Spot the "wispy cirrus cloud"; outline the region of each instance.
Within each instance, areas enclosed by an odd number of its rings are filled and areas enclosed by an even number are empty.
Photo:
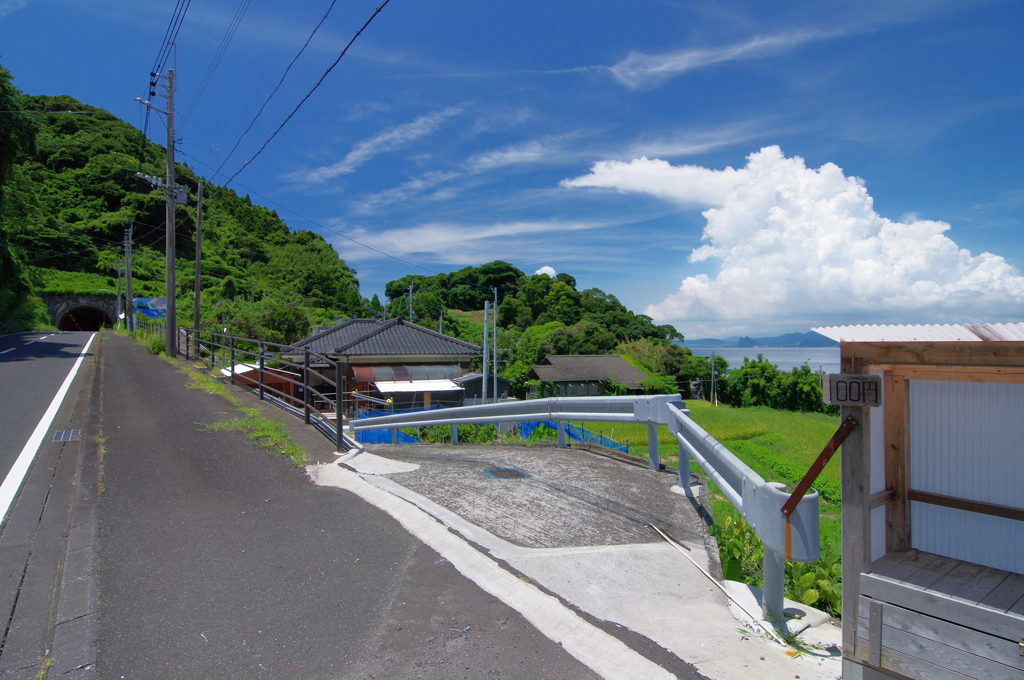
[[[27,6],[27,0],[0,0],[0,18],[5,17],[12,12],[22,9]]]
[[[338,176],[351,173],[376,155],[396,150],[412,142],[429,135],[438,130],[446,120],[461,113],[462,107],[449,107],[443,110],[419,117],[412,121],[389,128],[369,138],[356,143],[345,157],[339,162],[310,170],[290,174],[291,179],[308,183],[321,183]]]
[[[748,60],[783,53],[809,43],[838,37],[846,33],[841,31],[792,30],[772,35],[756,36],[745,41],[721,47],[705,48],[690,48],[662,54],[649,54],[641,52],[631,52],[626,59],[608,68],[619,83],[631,89],[637,89],[654,86],[684,72],[725,62]]]
[[[546,221],[522,221],[485,224],[445,222],[432,222],[411,227],[386,230],[369,230],[359,226],[346,232],[350,238],[396,256],[423,258],[441,264],[471,264],[501,257],[513,247],[520,257],[542,256],[551,260],[551,239],[576,232],[604,228],[612,225],[608,222],[600,222],[550,220]],[[379,258],[379,254],[345,240],[336,240],[334,244],[344,259],[361,260]],[[526,238],[541,236],[545,238]]]

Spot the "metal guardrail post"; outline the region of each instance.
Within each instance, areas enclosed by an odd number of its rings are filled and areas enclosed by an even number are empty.
[[[393,444],[398,444],[398,428],[390,428],[391,442]]]
[[[660,455],[658,439],[658,425],[655,423],[647,423],[648,436],[649,462],[650,470],[659,471],[661,466],[660,461]]]
[[[310,422],[309,397],[310,382],[309,379],[310,361],[308,348],[304,348],[304,355],[303,382],[303,401],[304,421],[307,426]]]
[[[784,623],[784,597],[785,557],[766,547],[763,551],[763,579],[762,602],[762,613],[765,619],[778,626]]]
[[[186,361],[191,360],[191,352],[190,352],[192,340],[191,334],[186,330],[185,331],[186,342],[184,344],[185,353],[185,357]]]
[[[560,420],[556,422],[557,428],[557,444],[559,448],[567,448],[566,433],[566,425],[564,421]]]
[[[451,426],[452,430],[452,445],[458,445],[459,441],[458,440],[458,424],[454,424]]]
[[[259,385],[259,399],[263,401],[265,396],[264,385],[264,369],[265,367],[264,348],[261,342],[259,348],[259,367],[258,371]]]
[[[236,363],[235,352],[235,337],[231,335],[230,346],[230,354],[231,378],[232,384],[236,384],[235,375],[235,367]],[[211,342],[212,345],[212,339]]]

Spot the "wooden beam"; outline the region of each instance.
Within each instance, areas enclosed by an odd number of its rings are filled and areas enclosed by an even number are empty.
[[[887,367],[895,374],[908,379],[943,381],[974,382],[1019,384],[1024,383],[1024,367],[956,366],[929,366],[891,365]]]
[[[841,342],[841,359],[856,358],[869,365],[893,364],[976,366],[996,366],[1019,367],[1024,366],[1024,342],[981,342]]]
[[[895,496],[895,492],[891,489],[885,489],[871,495],[869,501],[871,510],[881,507],[891,502]]]
[[[911,547],[911,529],[910,504],[907,494],[909,488],[910,470],[909,393],[909,382],[903,377],[886,371],[884,384],[885,436],[885,488],[893,493],[893,499],[886,507],[886,551],[908,551]]]
[[[982,514],[1021,521],[1024,521],[1024,509],[984,502],[954,497],[911,489],[908,493],[909,500],[935,505]]]

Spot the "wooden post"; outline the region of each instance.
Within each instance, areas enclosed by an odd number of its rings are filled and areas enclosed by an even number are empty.
[[[841,419],[852,416],[860,422],[860,427],[855,428],[847,438],[842,447],[841,459],[842,473],[842,554],[843,590],[842,601],[843,623],[843,651],[846,658],[854,659],[856,655],[857,627],[858,622],[859,574],[867,570],[870,559],[870,425],[868,409],[863,407],[842,407]],[[863,373],[863,364],[861,360],[846,356],[844,351],[842,361],[842,372],[847,373]]]
[[[886,506],[886,552],[910,550],[911,545],[910,501],[908,497],[910,469],[909,440],[909,382],[902,376],[886,371],[884,400],[885,422],[885,477],[886,489],[892,492],[892,498]]]

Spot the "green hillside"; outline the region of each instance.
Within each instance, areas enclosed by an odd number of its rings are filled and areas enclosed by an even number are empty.
[[[136,173],[161,176],[164,171],[164,149],[144,138],[141,131],[108,113],[67,96],[24,96],[12,86],[9,72],[0,70],[0,88],[5,98],[4,110],[24,113],[5,115],[0,153],[9,160],[0,179],[4,194],[0,224],[0,312],[5,314],[5,333],[38,324],[39,303],[31,301],[34,293],[87,293],[113,287],[126,229],[134,223],[135,247],[133,258],[135,289],[137,296],[164,296],[165,203],[162,190],[137,177]],[[307,231],[290,231],[277,214],[224,187],[207,184],[204,189],[202,307],[203,322],[225,321],[238,334],[287,341],[306,334],[311,326],[337,317],[357,315],[364,309],[355,273],[320,235]],[[194,278],[196,194],[200,178],[185,164],[177,164],[178,184],[189,187],[191,201],[177,210],[176,228],[178,309],[180,322],[191,323]],[[28,307],[13,318],[15,306]]]

